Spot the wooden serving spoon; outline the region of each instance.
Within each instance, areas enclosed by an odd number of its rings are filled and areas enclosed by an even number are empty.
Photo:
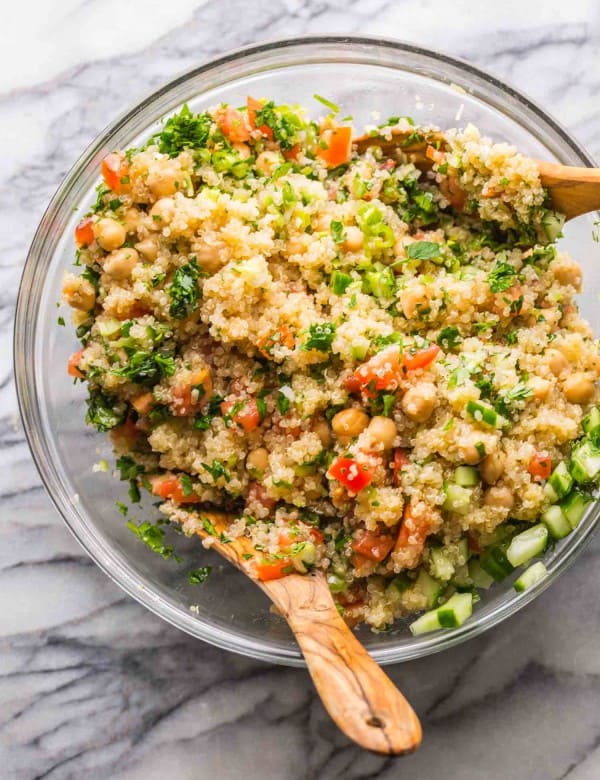
[[[542,186],[547,189],[551,207],[564,215],[568,220],[589,212],[600,209],[600,169],[568,166],[544,161],[537,161]],[[407,132],[396,128],[392,129],[391,138],[385,138],[377,134],[367,134],[355,139],[354,143],[360,153],[372,146],[379,146],[387,156],[391,155],[397,150],[402,150],[419,170],[427,171],[432,168],[433,162],[426,154],[428,146],[444,151],[448,146],[442,134],[434,131],[422,133]]]
[[[302,651],[312,678],[323,703],[333,720],[348,737],[362,747],[379,754],[400,755],[412,752],[420,745],[422,734],[421,725],[412,707],[388,677],[367,652],[338,613],[324,575],[320,572],[293,574],[266,582],[257,581],[252,560],[256,554],[250,539],[241,537],[231,539],[227,536],[230,516],[216,513],[202,513],[210,522],[204,524],[191,514],[183,526],[212,541],[210,546],[255,582],[271,599],[292,630]]]

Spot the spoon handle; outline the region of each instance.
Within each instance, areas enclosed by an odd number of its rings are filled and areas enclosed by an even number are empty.
[[[260,584],[273,601],[292,629],[303,653],[311,676],[325,707],[336,724],[348,737],[364,748],[380,754],[399,755],[411,752],[419,746],[422,735],[420,723],[412,707],[384,672],[371,657],[339,615],[323,574],[307,575],[293,575]]]

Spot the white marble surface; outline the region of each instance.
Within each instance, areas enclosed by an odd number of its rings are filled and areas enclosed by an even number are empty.
[[[220,779],[277,780],[382,778],[466,780],[594,780],[600,777],[599,543],[591,546],[575,567],[531,607],[487,635],[439,656],[393,668],[390,675],[403,686],[423,719],[426,737],[421,752],[398,763],[357,751],[330,724],[304,672],[270,666],[213,649],[167,626],[121,593],[88,559],[67,532],[42,489],[19,426],[11,370],[11,329],[17,286],[26,249],[47,201],[70,164],[113,115],[177,72],[233,48],[263,39],[306,33],[362,33],[392,35],[459,55],[508,79],[551,110],[600,159],[600,6],[596,0],[493,1],[453,0],[223,0],[161,2],[145,0],[91,2],[21,0],[0,27],[0,484],[0,778]]]

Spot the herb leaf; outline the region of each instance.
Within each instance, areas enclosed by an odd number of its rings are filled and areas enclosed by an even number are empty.
[[[99,388],[91,391],[86,402],[88,407],[85,419],[87,423],[93,425],[101,432],[106,432],[119,425],[125,420],[127,405],[113,397],[106,395]]]
[[[488,276],[488,285],[491,292],[496,293],[505,291],[511,287],[518,280],[518,273],[514,267],[509,263],[504,261],[497,261],[494,267]]]
[[[448,351],[454,349],[462,340],[459,330],[453,326],[443,327],[436,340],[436,342],[439,346]]]
[[[172,281],[167,290],[171,300],[171,304],[169,310],[170,315],[177,319],[183,319],[195,310],[200,296],[200,291],[198,285],[198,280],[200,273],[195,257],[188,263],[180,267],[175,273]]]
[[[325,353],[331,351],[331,347],[336,331],[336,327],[333,323],[326,322],[322,323],[314,323],[309,328],[309,337],[301,349],[308,351],[314,349]]]
[[[417,241],[408,245],[407,254],[410,259],[427,260],[438,258],[440,255],[440,245],[437,243],[426,241]]]
[[[144,522],[137,526],[132,522],[128,522],[126,527],[131,531],[154,552],[168,560],[173,554],[173,547],[164,544],[165,533],[163,528],[158,525],[155,525],[149,522]]]
[[[210,575],[212,571],[212,566],[206,566],[190,571],[188,574],[188,582],[191,584],[203,584],[207,580]]]
[[[188,105],[184,104],[180,112],[167,120],[161,133],[154,137],[159,139],[159,151],[172,157],[176,156],[185,148],[195,149],[204,147],[208,139],[212,120],[208,114],[193,114]]]

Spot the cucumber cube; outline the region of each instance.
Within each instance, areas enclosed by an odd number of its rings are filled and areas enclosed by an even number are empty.
[[[514,583],[514,589],[518,592],[522,592],[524,591],[546,576],[547,570],[543,562],[538,561],[521,574],[521,575]]]
[[[541,554],[545,549],[548,537],[548,528],[542,523],[531,527],[512,538],[506,553],[506,556],[511,565],[515,567],[522,565],[537,555]]]
[[[568,535],[572,530],[571,526],[559,505],[550,506],[542,515],[541,519],[548,529],[551,536],[555,539],[560,539]]]
[[[446,603],[438,608],[438,619],[441,626],[447,628],[457,627],[463,624],[466,619],[472,614],[473,598],[471,593],[455,593]]]

